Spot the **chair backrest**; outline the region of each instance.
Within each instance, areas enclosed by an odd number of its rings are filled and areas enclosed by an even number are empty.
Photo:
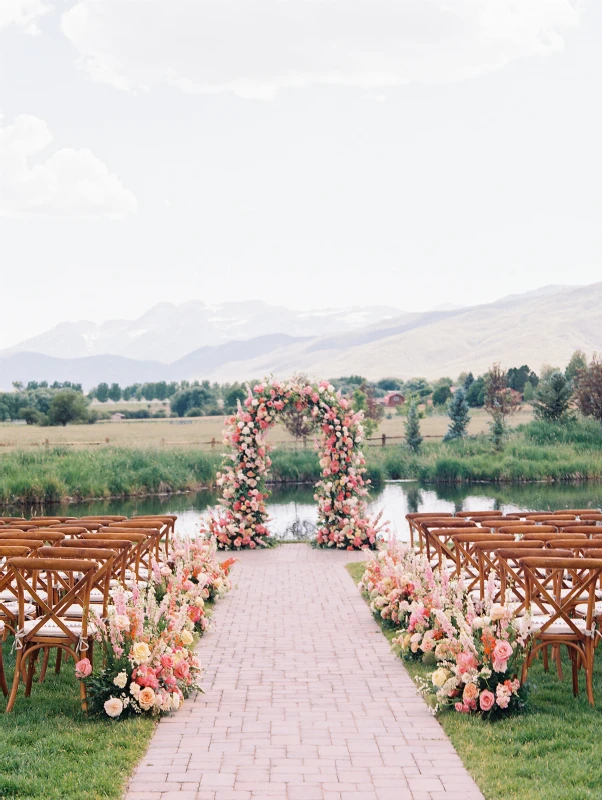
[[[571,535],[575,533],[580,533],[589,536],[595,535],[597,531],[602,533],[602,528],[593,524],[593,520],[591,524],[585,524],[581,522],[575,525],[570,525],[562,528],[562,532],[567,535]]]
[[[600,509],[591,508],[587,509],[567,509],[555,511],[554,514],[566,514],[573,515],[579,517],[583,514],[601,513]]]
[[[528,609],[524,571],[521,562],[523,558],[541,556],[545,551],[542,547],[542,542],[530,542],[534,547],[522,547],[519,543],[515,546],[500,548],[496,551],[496,569],[500,578],[500,598],[510,597],[514,606],[513,613],[518,614],[524,613]],[[559,550],[555,552],[564,557],[574,557],[571,550]]]
[[[524,527],[525,523],[519,519],[511,520],[506,517],[502,517],[497,519],[483,519],[481,522],[482,525],[491,529],[500,529],[516,527]]]
[[[557,529],[551,525],[537,525],[536,523],[526,524],[523,521],[516,524],[511,523],[498,529],[500,533],[510,532],[516,535],[521,535],[533,533],[554,533]]]
[[[109,520],[118,521],[125,520],[128,518],[123,515],[101,514],[94,515],[85,515],[75,518],[80,521],[91,520],[98,520],[100,519],[105,520]]]
[[[552,540],[560,538],[566,538],[566,534],[558,531],[554,532],[542,532],[538,529],[535,531],[523,534],[522,539],[527,541],[535,539],[546,542]],[[587,539],[586,534],[572,534],[571,538],[579,537],[580,538]]]
[[[568,536],[548,541],[546,544],[546,549],[566,549],[582,555],[591,550],[600,548],[600,541],[593,539],[573,538],[572,536]]]
[[[17,588],[19,629],[23,631],[26,619],[26,606],[31,602],[38,606],[40,612],[33,626],[27,631],[26,638],[31,639],[37,634],[43,635],[42,628],[46,623],[53,623],[60,629],[62,638],[68,640],[77,650],[88,636],[88,620],[90,591],[94,577],[99,568],[95,561],[76,558],[58,558],[31,556],[26,558],[16,557],[9,560],[10,572]],[[77,631],[70,630],[63,618],[74,604],[81,608],[81,629]],[[43,573],[45,589],[44,593],[39,592],[39,573]]]
[[[55,530],[63,533],[67,536],[77,536],[89,530],[86,527],[72,524],[60,524],[51,526],[51,530]]]
[[[62,520],[60,518],[52,517],[45,517],[41,518],[33,518],[28,521],[28,524],[33,527],[43,528],[47,528],[52,524],[62,523]]]
[[[36,550],[45,544],[43,539],[32,540],[28,538],[4,538],[0,537],[0,548],[15,547],[27,548],[29,550]]]
[[[42,522],[47,523],[45,524],[52,523],[52,524],[59,523],[63,523],[76,518],[65,516],[43,516],[36,516],[32,518],[32,521],[37,523]]]
[[[594,521],[579,521],[575,519],[568,520],[560,518],[561,519],[556,519],[555,517],[551,517],[544,521],[543,520],[543,524],[548,524],[553,525],[559,530],[564,530],[568,527],[574,527],[578,525],[585,527],[597,527],[594,525]]]
[[[413,512],[406,515],[406,520],[408,524],[410,537],[410,545],[413,549],[415,535],[416,535],[421,551],[425,543],[422,540],[422,534],[419,525],[420,521],[429,518],[433,519],[452,518],[452,514],[449,512]]]
[[[61,546],[62,549],[89,550],[100,549],[111,550],[115,551],[116,556],[112,572],[112,574],[116,579],[125,580],[125,573],[128,563],[127,558],[132,546],[132,541],[125,539],[102,539],[94,537],[95,538],[81,538],[65,540]]]
[[[473,542],[473,549],[477,559],[479,575],[479,583],[480,599],[483,600],[485,596],[485,586],[491,572],[495,573],[501,581],[502,569],[499,562],[498,555],[499,550],[517,550],[535,552],[540,548],[544,547],[544,541],[515,541],[509,542],[507,538],[497,536]],[[501,593],[498,588],[493,599],[497,602],[502,600]]]
[[[574,515],[559,514],[557,515],[552,512],[533,512],[527,514],[525,518],[535,520],[540,522],[548,520],[553,517],[559,520],[566,519],[575,519]]]
[[[591,511],[589,512],[584,512],[580,514],[580,521],[590,520],[594,520],[596,522],[602,522],[602,513],[597,511]]]
[[[151,565],[150,563],[152,555],[157,561],[159,558],[160,544],[163,533],[157,526],[157,521],[148,521],[148,524],[143,524],[136,526],[124,523],[115,523],[106,528],[102,528],[101,532],[109,531],[120,532],[124,532],[131,531],[144,534],[148,537],[146,544],[140,546],[140,564],[150,569]]]
[[[489,532],[488,531],[471,524],[464,519],[465,525],[458,525],[451,527],[426,524],[420,524],[421,537],[424,549],[429,560],[435,559],[438,566],[442,566],[444,558],[456,559],[450,547],[452,535],[457,534],[476,531],[483,533]],[[437,520],[438,523],[447,521]]]
[[[139,533],[126,530],[112,533],[110,528],[106,528],[102,532],[86,533],[82,534],[80,539],[93,541],[98,540],[121,542],[126,540],[130,542],[130,548],[124,557],[125,568],[130,569],[134,574],[138,576],[142,555],[148,539],[145,533]]]
[[[7,524],[20,521],[24,522],[26,520],[22,517],[6,516],[1,516],[0,520],[3,524]]]
[[[477,520],[481,518],[490,518],[494,517],[496,512],[489,510],[483,510],[469,511],[467,510],[465,511],[456,512],[456,517]]]
[[[473,532],[453,535],[451,539],[456,564],[455,575],[463,577],[466,590],[471,592],[480,582],[480,566],[476,548],[480,543],[497,541],[509,544],[514,542],[514,537],[510,534],[502,535],[496,532],[488,533],[481,533],[479,528]]]
[[[59,531],[39,529],[34,528],[27,531],[9,530],[0,530],[0,541],[2,538],[21,539],[38,540],[59,543],[65,539],[65,535]]]

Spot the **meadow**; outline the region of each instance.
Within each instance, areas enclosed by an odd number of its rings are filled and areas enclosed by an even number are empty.
[[[82,439],[79,446],[57,443],[43,446],[6,447],[0,454],[0,503],[7,504],[54,502],[98,498],[119,498],[192,491],[213,486],[225,449],[219,437],[214,447],[201,446],[190,439],[190,427],[196,426],[196,431],[215,431],[222,422],[217,418],[205,418],[186,425],[170,428],[179,439],[151,439],[139,433],[155,427],[160,431],[171,423],[163,420],[113,424],[112,430],[123,431],[124,437],[92,446]],[[496,450],[487,435],[474,435],[465,440],[445,444],[436,439],[426,439],[419,454],[412,453],[400,439],[389,440],[385,448],[375,441],[365,448],[368,476],[376,487],[387,480],[416,479],[422,482],[450,486],[480,482],[504,484],[540,481],[561,483],[602,479],[602,428],[594,420],[582,420],[564,424],[530,421],[511,431],[502,449]],[[271,481],[285,484],[315,482],[319,476],[318,458],[311,440],[307,445],[293,444],[290,438],[272,451]],[[69,426],[61,429],[43,429],[74,437],[80,431],[101,430],[107,426]],[[284,435],[280,428],[272,432],[272,439],[278,442]],[[35,435],[37,428],[23,428],[19,433]],[[426,418],[423,431],[431,420],[442,422],[436,418]]]
[[[132,448],[171,447],[200,447],[211,450],[211,440],[215,439],[217,450],[222,446],[223,416],[182,419],[159,419],[100,421],[92,425],[87,424],[62,427],[42,427],[8,423],[0,423],[0,453],[25,448],[42,448],[55,445],[80,449],[111,446]],[[443,438],[450,420],[445,414],[434,414],[421,420],[421,431],[426,440]],[[384,433],[388,437],[404,437],[404,418],[394,412],[380,422],[378,432],[373,435],[376,440]],[[471,412],[469,434],[473,436],[487,432],[489,417],[482,409],[476,409]],[[269,432],[268,439],[288,447],[301,447],[282,425],[277,425]],[[532,410],[525,408],[512,417],[510,423],[513,428],[532,419]],[[372,441],[369,446],[381,446],[379,441]],[[311,450],[311,441],[307,445]],[[112,411],[118,406],[111,406]]]

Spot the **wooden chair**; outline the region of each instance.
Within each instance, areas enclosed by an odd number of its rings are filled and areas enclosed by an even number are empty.
[[[101,528],[99,532],[117,532],[130,531],[138,533],[144,533],[147,537],[147,543],[140,548],[140,568],[147,572],[147,577],[151,570],[153,558],[159,562],[160,556],[160,549],[162,534],[156,523],[149,522],[148,524],[144,523],[139,526],[136,526],[124,523],[115,523],[108,527]]]
[[[591,514],[593,513],[602,515],[600,509],[591,508],[587,509],[568,509],[560,510],[553,513],[556,514],[564,514],[573,515],[576,517],[580,517],[584,514]]]
[[[596,596],[595,592],[602,573],[602,559],[536,556],[523,558],[521,564],[524,570],[527,603],[540,606],[544,603],[547,613],[533,617],[530,638],[530,649],[523,664],[522,683],[527,679],[528,670],[539,650],[548,646],[565,645],[569,651],[572,664],[573,694],[578,696],[578,669],[584,667],[588,700],[594,706],[593,675],[596,631],[594,624]],[[574,617],[574,611],[578,598],[583,592],[587,593],[587,611],[585,617]],[[560,590],[566,581],[567,573],[571,578],[572,589],[569,594],[562,596]]]
[[[94,537],[95,538],[82,538],[65,540],[61,545],[62,549],[105,549],[115,551],[116,556],[112,571],[111,577],[122,582],[126,580],[127,558],[132,546],[132,542],[127,539],[103,539]],[[94,589],[91,592],[91,604],[95,605],[103,601],[102,597],[100,600]],[[106,617],[106,609],[102,614]]]
[[[594,524],[583,524],[581,521],[580,524],[563,527],[562,532],[568,536],[572,536],[574,534],[584,534],[587,536],[595,536],[597,532],[602,534],[602,528],[600,528]]]
[[[555,532],[556,528],[552,526],[540,526],[535,523],[525,523],[525,521],[517,521],[508,523],[498,528],[499,533],[512,533],[515,535],[521,535],[535,531],[541,531]]]
[[[441,529],[449,529],[456,528],[469,529],[477,527],[476,523],[472,521],[464,519],[446,518],[440,518],[436,517],[418,521],[416,527],[420,552],[423,552],[426,548],[428,552],[428,534],[430,530]]]
[[[96,514],[98,515],[87,515],[81,516],[75,519],[79,521],[92,521],[101,519],[104,520],[118,521],[127,520],[127,517],[122,515],[102,514],[103,515]]]
[[[86,527],[72,524],[61,524],[57,525],[53,525],[50,529],[63,533],[67,537],[74,537],[80,535],[88,530]]]
[[[132,532],[127,530],[114,533],[108,532],[108,528],[106,532],[89,532],[81,535],[80,540],[99,541],[110,541],[121,542],[127,540],[130,544],[130,548],[125,557],[125,577],[120,577],[112,579],[111,585],[115,586],[119,583],[127,587],[131,587],[134,581],[142,586],[145,582],[140,573],[141,554],[147,544],[148,537],[143,533]]]
[[[459,518],[471,519],[477,521],[481,518],[491,518],[495,516],[496,512],[492,510],[482,510],[470,511],[465,511],[456,512],[455,516]]]
[[[548,520],[553,517],[559,521],[564,519],[569,520],[574,520],[576,516],[568,514],[559,514],[557,515],[552,512],[535,512],[531,513],[528,513],[525,518],[528,519],[534,520],[538,522],[544,522]]]
[[[602,512],[592,511],[594,512],[583,512],[580,516],[580,521],[591,520],[598,523],[602,523]]]
[[[39,651],[45,648],[56,647],[72,656],[76,662],[87,652],[91,661],[94,627],[88,623],[90,591],[98,566],[93,560],[70,558],[16,557],[9,560],[9,568],[17,588],[18,602],[18,630],[16,634],[16,661],[12,688],[6,710],[8,714],[14,707],[23,666],[28,663],[25,696],[30,697],[36,657]],[[30,620],[25,613],[28,597],[32,597],[41,610],[40,617]],[[82,610],[82,620],[72,621],[67,619],[70,607],[79,605]],[[44,573],[44,579],[49,590],[44,598],[38,594],[38,572]],[[80,680],[80,698],[83,711],[87,711],[86,688],[84,682]]]
[[[481,544],[487,542],[494,542],[503,543],[507,546],[514,542],[514,537],[510,534],[502,535],[494,532],[490,533],[468,533],[456,534],[451,537],[456,566],[455,573],[456,577],[463,579],[466,590],[470,593],[475,591],[480,583],[480,568],[477,547]]]
[[[431,529],[429,525],[421,525],[421,535],[423,536],[424,544],[422,550],[433,567],[445,568],[454,567],[455,563],[455,556],[451,547],[451,540],[453,535],[478,531],[482,534],[489,533],[488,529],[484,529],[473,526],[462,527],[458,526],[454,527],[435,527]]]
[[[516,528],[535,527],[534,525],[525,524],[525,522],[520,520],[510,520],[504,517],[504,518],[485,520],[482,521],[482,525],[490,529],[502,531],[511,530]]]
[[[410,539],[410,546],[414,548],[414,535],[419,543],[420,537],[419,524],[420,520],[435,519],[452,518],[452,514],[448,512],[416,512],[405,515],[409,527]]]
[[[475,542],[473,548],[477,559],[479,575],[479,600],[485,600],[485,587],[491,573],[497,576],[498,588],[493,598],[494,602],[502,603],[504,599],[502,592],[502,576],[504,568],[500,562],[499,553],[503,549],[507,554],[510,550],[531,553],[543,548],[545,543],[536,541],[513,541],[510,546],[506,538],[501,539],[497,536],[493,538]]]
[[[164,542],[165,557],[168,558],[170,551],[170,534],[172,537],[175,533],[175,523],[177,520],[177,515],[135,515],[130,520],[130,522],[134,522],[138,520],[153,521],[160,523],[157,527],[161,530],[162,537]]]
[[[536,556],[544,552],[541,541],[528,542],[534,547],[523,547],[521,541],[515,546],[499,548],[496,553],[497,566],[500,577],[500,597],[505,598],[510,598],[511,610],[514,616],[523,616],[528,609],[534,613],[540,613],[538,608],[531,609],[526,599],[526,586],[523,573],[522,558]],[[568,558],[573,557],[572,550],[557,550],[558,554]]]
[[[33,527],[44,528],[48,528],[52,524],[59,524],[63,522],[60,518],[52,517],[46,517],[44,518],[33,518],[27,521],[28,526]]]

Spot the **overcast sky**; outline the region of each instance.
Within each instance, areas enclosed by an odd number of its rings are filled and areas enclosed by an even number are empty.
[[[1,281],[0,348],[27,338],[63,320],[135,317],[157,302],[201,299],[210,304],[254,298],[298,308],[340,307],[355,304],[388,304],[412,311],[446,303],[473,304],[552,283],[584,284],[602,280],[602,109],[602,3],[571,0],[133,0],[0,0],[0,251]]]

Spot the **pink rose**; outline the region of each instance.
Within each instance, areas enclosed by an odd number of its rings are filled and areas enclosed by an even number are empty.
[[[477,669],[478,663],[475,657],[472,653],[461,652],[456,655],[456,663],[458,668],[458,672],[462,674],[472,669]]]
[[[482,690],[479,700],[479,704],[482,711],[485,712],[489,711],[493,706],[495,701],[495,697],[493,693],[488,690]]]
[[[465,687],[463,693],[463,698],[464,702],[468,703],[470,701],[476,701],[478,694],[478,688],[476,684],[472,683],[465,684]]]
[[[500,708],[505,709],[508,707],[510,701],[511,693],[509,689],[503,684],[499,684],[496,688],[496,700],[497,704]]]
[[[162,668],[167,669],[169,669],[173,667],[173,658],[172,656],[168,654],[163,654],[160,659]]]
[[[180,661],[174,669],[174,673],[177,679],[187,679],[189,675],[189,664],[185,661]]]
[[[92,666],[88,658],[84,658],[76,663],[75,668],[75,676],[79,679],[83,679],[89,676],[92,672]]]
[[[513,649],[510,643],[504,640],[497,640],[493,652],[493,660],[500,662],[504,662],[508,660],[511,656],[513,652]]]

